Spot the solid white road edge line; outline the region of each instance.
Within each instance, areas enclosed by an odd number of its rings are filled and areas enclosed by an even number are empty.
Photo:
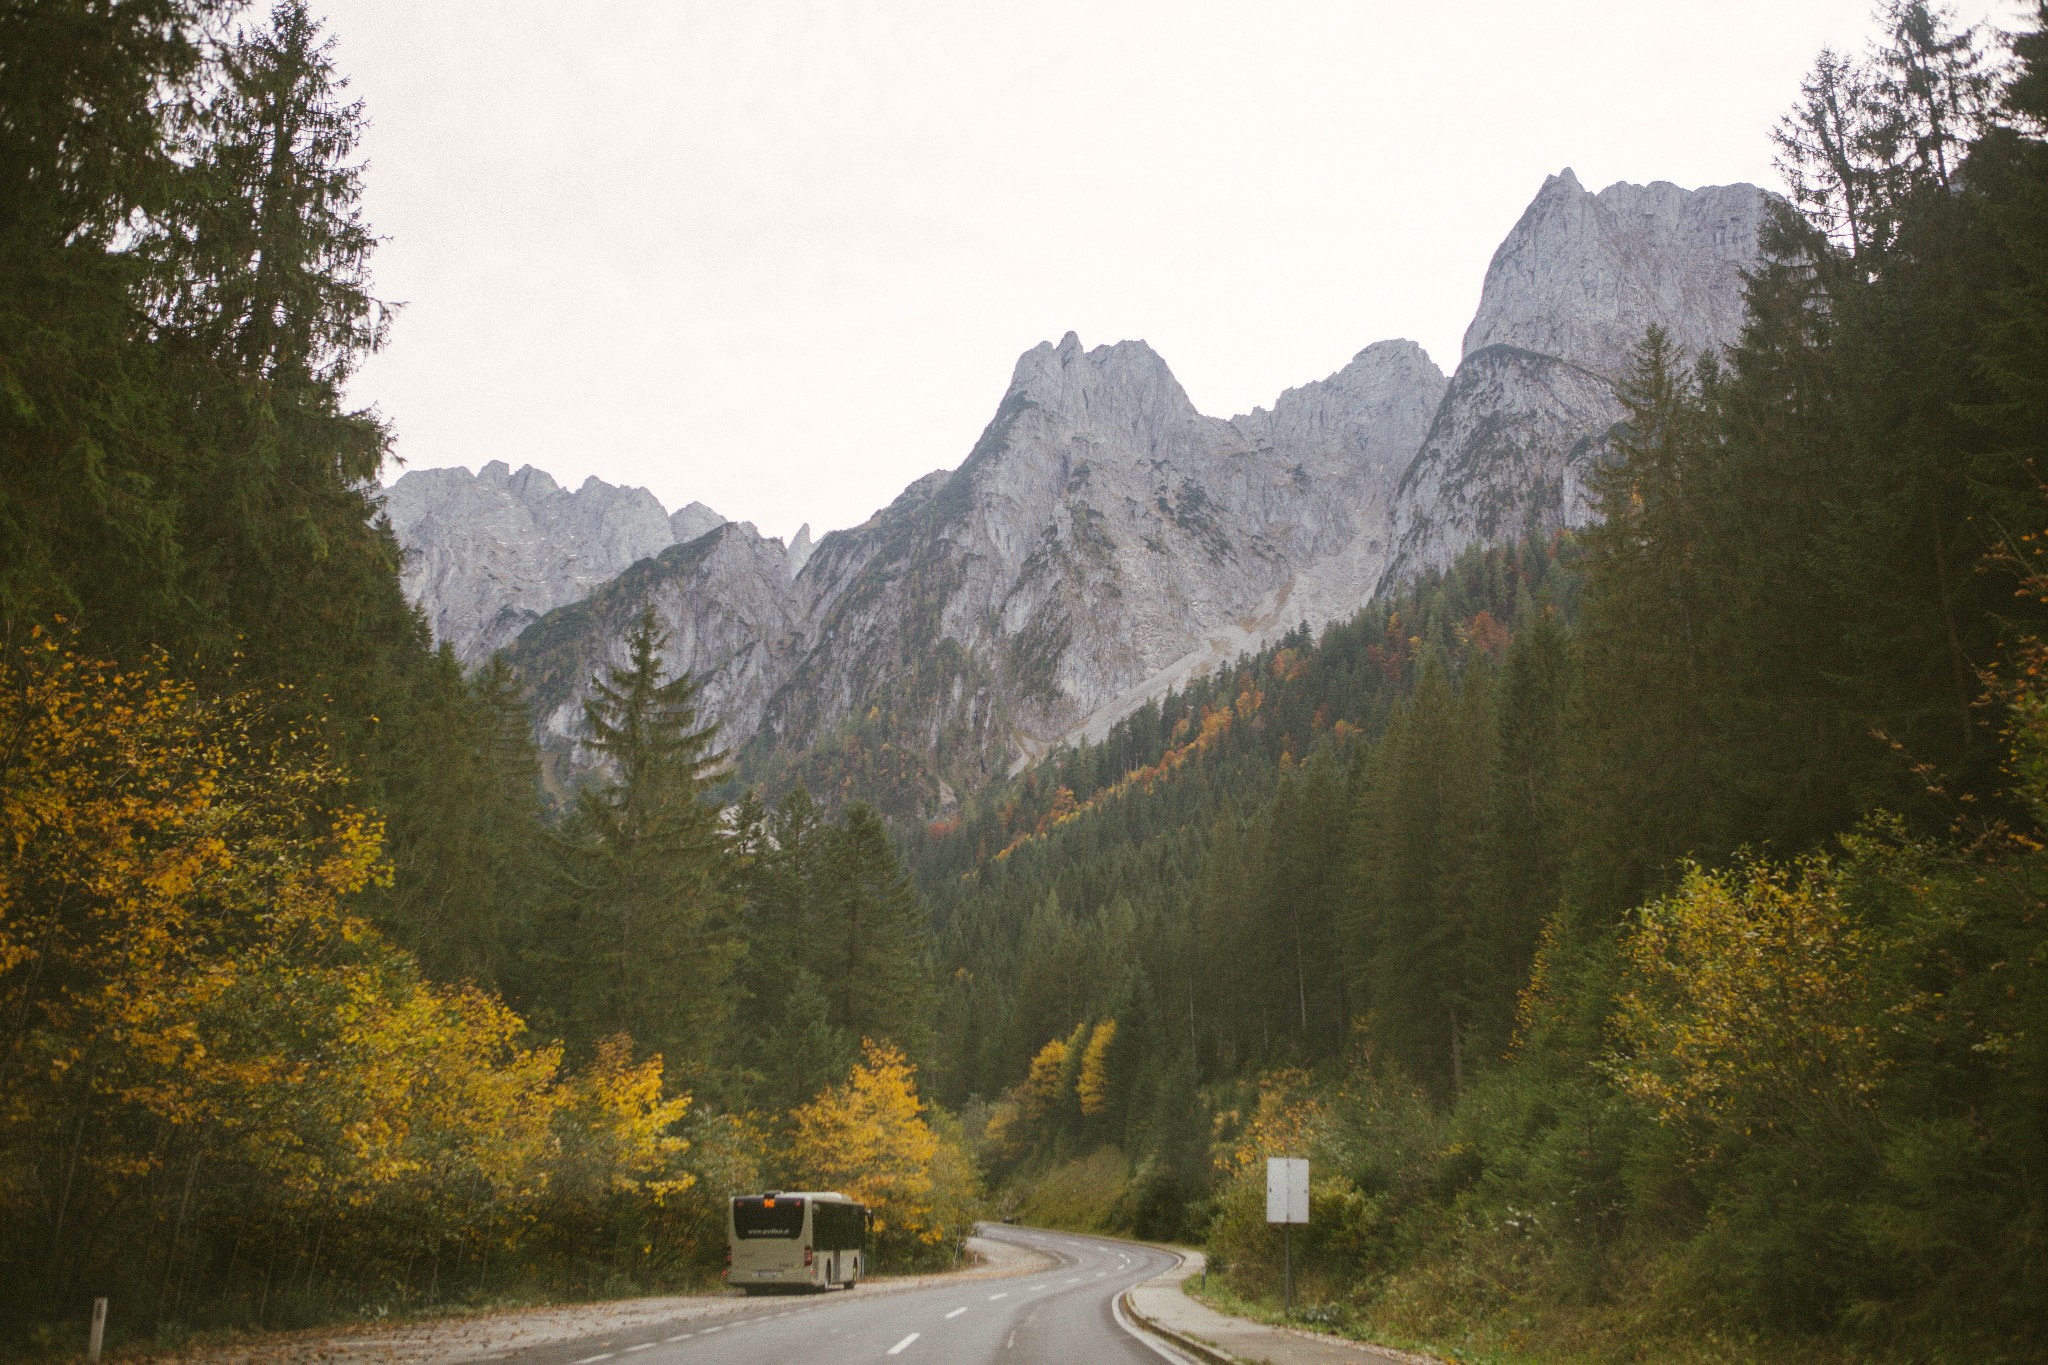
[[[1122,1329],[1156,1354],[1176,1365],[1199,1365],[1194,1360],[1145,1331],[1130,1319],[1124,1308],[1124,1293],[1119,1293],[1111,1301],[1113,1319]]]
[[[921,1334],[913,1331],[889,1349],[885,1354],[892,1355],[898,1355],[919,1338]]]
[[[1196,1361],[1145,1331],[1132,1321],[1125,1308],[1124,1298],[1131,1290],[1127,1289],[1117,1293],[1111,1300],[1113,1320],[1127,1333],[1158,1355],[1176,1365],[1199,1365]],[[1186,1263],[1186,1258],[1175,1252],[1176,1266]]]

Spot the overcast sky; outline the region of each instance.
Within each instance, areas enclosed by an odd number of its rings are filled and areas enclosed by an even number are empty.
[[[1375,339],[1412,337],[1450,370],[1492,252],[1547,175],[1569,165],[1590,189],[1623,180],[1777,184],[1767,135],[1822,45],[1861,48],[1872,30],[1867,0],[1497,0],[1289,3],[1284,0],[858,0],[616,0],[581,8],[549,0],[325,0],[342,67],[370,112],[368,211],[386,242],[375,261],[379,293],[404,304],[388,348],[361,372],[353,393],[393,419],[407,467],[533,463],[573,486],[587,476],[648,487],[671,508],[695,499],[775,535],[856,525],[922,473],[959,464],[991,415],[1021,350],[1073,328],[1090,345],[1143,337],[1164,356],[1201,410],[1227,417],[1334,370]],[[2011,22],[2010,3],[1964,0],[1963,13]]]

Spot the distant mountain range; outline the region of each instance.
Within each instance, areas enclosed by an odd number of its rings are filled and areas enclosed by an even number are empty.
[[[405,588],[466,664],[502,650],[529,687],[543,744],[559,781],[573,772],[582,696],[645,603],[670,630],[669,663],[704,678],[706,702],[748,772],[864,794],[901,813],[942,811],[961,792],[1076,738],[1100,736],[1118,718],[1198,673],[1306,623],[1313,627],[1354,613],[1377,588],[1448,560],[1467,544],[1586,521],[1585,481],[1621,411],[1615,387],[1631,348],[1654,321],[1693,354],[1735,341],[1743,321],[1743,270],[1754,264],[1770,197],[1754,186],[1615,185],[1592,195],[1567,171],[1548,180],[1494,256],[1458,368],[1448,379],[1414,342],[1378,341],[1341,370],[1229,421],[1199,414],[1160,356],[1140,340],[1086,349],[1073,334],[1025,352],[990,423],[958,469],[926,475],[863,525],[786,546],[695,504],[670,516],[649,492],[590,481],[571,494],[534,468],[411,471],[386,491],[386,508],[407,556]]]

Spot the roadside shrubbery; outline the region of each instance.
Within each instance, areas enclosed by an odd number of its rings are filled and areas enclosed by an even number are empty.
[[[1444,1338],[1545,1305],[1591,1339],[1759,1331],[1855,1334],[1974,1359],[2012,1359],[2048,1301],[2040,1257],[2048,1229],[2036,1191],[2048,1169],[2048,856],[2028,842],[2000,838],[1962,849],[1910,838],[1882,823],[1849,838],[1834,856],[1695,871],[1613,934],[1578,946],[1552,936],[1517,1056],[1440,1117],[1389,1074],[1368,1065],[1337,1081],[1275,1072],[1220,1161],[1225,1182],[1211,1244],[1241,1292],[1269,1296],[1278,1288],[1278,1231],[1263,1224],[1263,1155],[1308,1155],[1315,1164],[1311,1227],[1295,1230],[1296,1287],[1304,1302],[1331,1301],[1382,1329]]]
[[[676,1127],[689,1101],[664,1094],[661,1059],[637,1057],[624,1037],[605,1044],[585,1067],[567,1072],[560,1047],[533,1043],[516,1013],[477,988],[431,984],[352,907],[384,873],[377,819],[348,803],[348,786],[311,737],[254,723],[249,697],[209,700],[158,665],[124,669],[78,653],[42,631],[0,663],[0,1127],[0,1273],[14,1314],[34,1315],[37,1286],[64,1282],[119,1287],[125,1304],[208,1317],[232,1300],[234,1318],[270,1320],[335,1267],[359,1295],[437,1294],[444,1261],[483,1261],[515,1243],[581,1248],[626,1205],[655,1207],[692,1184]]]
[[[904,1264],[946,1256],[974,1219],[979,1188],[956,1123],[920,1100],[903,1053],[871,1042],[848,1078],[790,1115],[787,1155],[754,1120],[691,1112],[691,1103],[624,1034],[600,1041],[576,1067],[488,991],[431,983],[354,908],[384,873],[377,817],[348,803],[349,787],[306,727],[276,731],[274,698],[208,698],[158,663],[125,669],[78,652],[61,635],[42,632],[0,660],[0,1279],[6,1316],[33,1321],[69,1306],[43,1301],[51,1285],[91,1285],[121,1301],[127,1321],[291,1325],[357,1306],[382,1310],[494,1288],[577,1294],[710,1279],[723,1256],[726,1195],[759,1185],[771,1164],[788,1184],[834,1183],[874,1205],[883,1257]]]

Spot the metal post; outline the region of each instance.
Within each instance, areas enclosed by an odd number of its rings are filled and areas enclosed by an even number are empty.
[[[88,1365],[96,1365],[101,1358],[108,1305],[108,1299],[104,1297],[96,1297],[93,1302],[92,1314],[87,1354]]]
[[[1291,1223],[1283,1224],[1284,1286],[1284,1315],[1291,1317]]]

